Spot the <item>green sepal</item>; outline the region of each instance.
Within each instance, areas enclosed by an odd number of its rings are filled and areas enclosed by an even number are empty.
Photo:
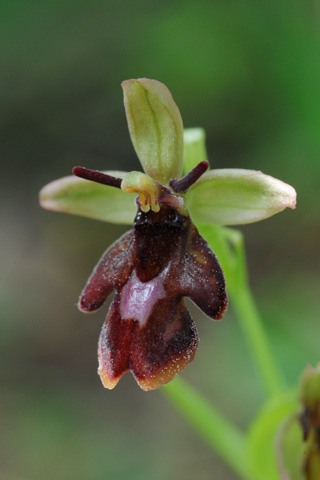
[[[306,455],[306,444],[303,440],[302,428],[297,414],[293,414],[283,424],[278,433],[276,444],[276,455],[280,480],[308,480],[304,472],[304,459]],[[320,476],[309,479],[311,480],[319,480]]]
[[[289,417],[280,429],[277,440],[276,448],[279,472],[281,480],[320,480],[320,457],[319,436],[318,432],[319,428],[320,408],[320,364],[315,369],[308,365],[301,376],[300,385],[299,397],[301,405],[294,414]]]
[[[301,377],[300,382],[300,397],[301,403],[311,412],[320,419],[320,363],[314,369],[311,365],[307,365]]]
[[[293,187],[277,179],[258,171],[239,169],[216,169],[205,173],[188,191],[185,195],[185,201],[194,222],[213,224],[232,225],[250,223],[262,220],[282,211],[288,207],[294,209],[296,205],[296,193]]]
[[[183,149],[183,125],[179,109],[175,103],[169,90],[164,84],[155,80],[143,79],[133,79],[122,82],[122,86],[124,94],[124,101],[129,130],[133,145],[145,172],[160,183],[167,185],[170,179],[182,177]]]
[[[183,168],[185,174],[189,173],[196,165],[203,161],[208,161],[205,143],[205,133],[204,129],[200,128],[189,128],[184,130],[184,139],[183,162]]]
[[[299,407],[296,392],[289,392],[280,395],[274,398],[265,405],[252,424],[248,433],[248,456],[250,478],[261,480],[280,480],[279,469],[277,458],[277,441],[279,432],[284,422],[294,413],[298,411]]]
[[[41,206],[46,209],[78,215],[112,223],[132,225],[137,209],[135,203],[136,193],[125,193],[120,189],[100,184],[72,176],[68,176],[52,182],[43,187],[39,195]],[[109,171],[105,171],[106,174],[121,178],[125,176],[127,172]]]

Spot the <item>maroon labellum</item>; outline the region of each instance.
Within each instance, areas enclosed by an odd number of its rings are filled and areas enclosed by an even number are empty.
[[[180,198],[166,187],[161,188],[157,201],[160,206],[159,210],[142,211],[138,200],[138,209],[133,228],[108,249],[93,272],[79,300],[79,308],[86,312],[91,312],[99,308],[113,291],[116,291],[100,336],[98,353],[99,357],[99,374],[105,387],[113,388],[127,371],[131,371],[139,384],[145,390],[151,390],[167,383],[189,363],[193,360],[198,343],[198,334],[194,323],[184,303],[184,297],[189,297],[205,314],[214,319],[221,319],[227,306],[224,277],[217,259],[205,240],[201,237],[185,210],[180,208]],[[173,192],[184,192],[206,170],[207,166],[197,166],[187,177],[169,182]],[[85,178],[121,188],[118,179],[105,179],[102,173],[76,167],[74,173]]]

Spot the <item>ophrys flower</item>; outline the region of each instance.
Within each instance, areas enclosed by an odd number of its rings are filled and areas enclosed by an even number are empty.
[[[295,206],[295,193],[292,187],[259,172],[236,169],[214,170],[205,173],[208,165],[204,156],[196,167],[185,150],[189,173],[181,178],[183,167],[183,128],[180,113],[167,88],[156,80],[140,79],[123,82],[126,112],[132,141],[145,172],[98,172],[75,166],[74,173],[84,179],[68,177],[46,185],[40,195],[41,203],[45,208],[88,216],[117,223],[130,223],[136,209],[134,228],[114,244],[100,260],[80,298],[79,308],[88,313],[99,308],[114,290],[115,295],[101,333],[99,344],[99,373],[106,388],[113,388],[125,372],[131,370],[141,387],[147,391],[168,382],[193,360],[198,341],[196,328],[184,304],[183,297],[189,297],[211,318],[221,318],[225,310],[227,301],[224,278],[219,263],[207,243],[199,234],[191,219],[203,223],[238,224],[260,220],[286,208]],[[197,148],[197,134],[202,139],[202,131],[186,132],[193,148]],[[136,203],[131,199],[133,194],[136,198]]]

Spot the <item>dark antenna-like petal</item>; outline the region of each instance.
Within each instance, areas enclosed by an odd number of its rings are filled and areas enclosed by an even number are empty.
[[[75,176],[109,186],[115,187],[120,189],[121,185],[122,179],[105,174],[99,171],[93,170],[78,166],[73,168],[72,172]]]
[[[203,174],[209,167],[209,163],[206,161],[202,161],[187,174],[183,177],[179,179],[172,179],[169,183],[170,186],[175,193],[185,193]]]

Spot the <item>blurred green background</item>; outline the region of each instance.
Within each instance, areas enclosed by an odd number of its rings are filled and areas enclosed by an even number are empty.
[[[102,253],[126,228],[41,210],[37,198],[39,189],[53,179],[69,174],[74,164],[96,169],[140,169],[129,138],[122,103],[121,80],[142,77],[159,79],[169,87],[181,111],[186,127],[204,126],[211,167],[255,168],[293,185],[299,194],[297,211],[287,211],[269,220],[241,228],[245,235],[251,282],[276,357],[293,385],[307,362],[314,364],[320,360],[319,290],[320,70],[320,6],[318,0],[167,1],[57,0],[53,2],[0,0],[1,191],[0,350],[1,393],[0,398],[0,478],[6,480],[46,480],[198,479],[236,480],[235,476],[203,443],[159,392],[143,393],[128,374],[112,392],[104,390],[97,375],[96,345],[107,308],[90,317],[80,313],[75,305],[90,272]],[[195,362],[182,374],[244,429],[265,398],[262,387],[231,305],[223,322],[209,322],[194,306],[190,307],[198,325],[201,341]]]

